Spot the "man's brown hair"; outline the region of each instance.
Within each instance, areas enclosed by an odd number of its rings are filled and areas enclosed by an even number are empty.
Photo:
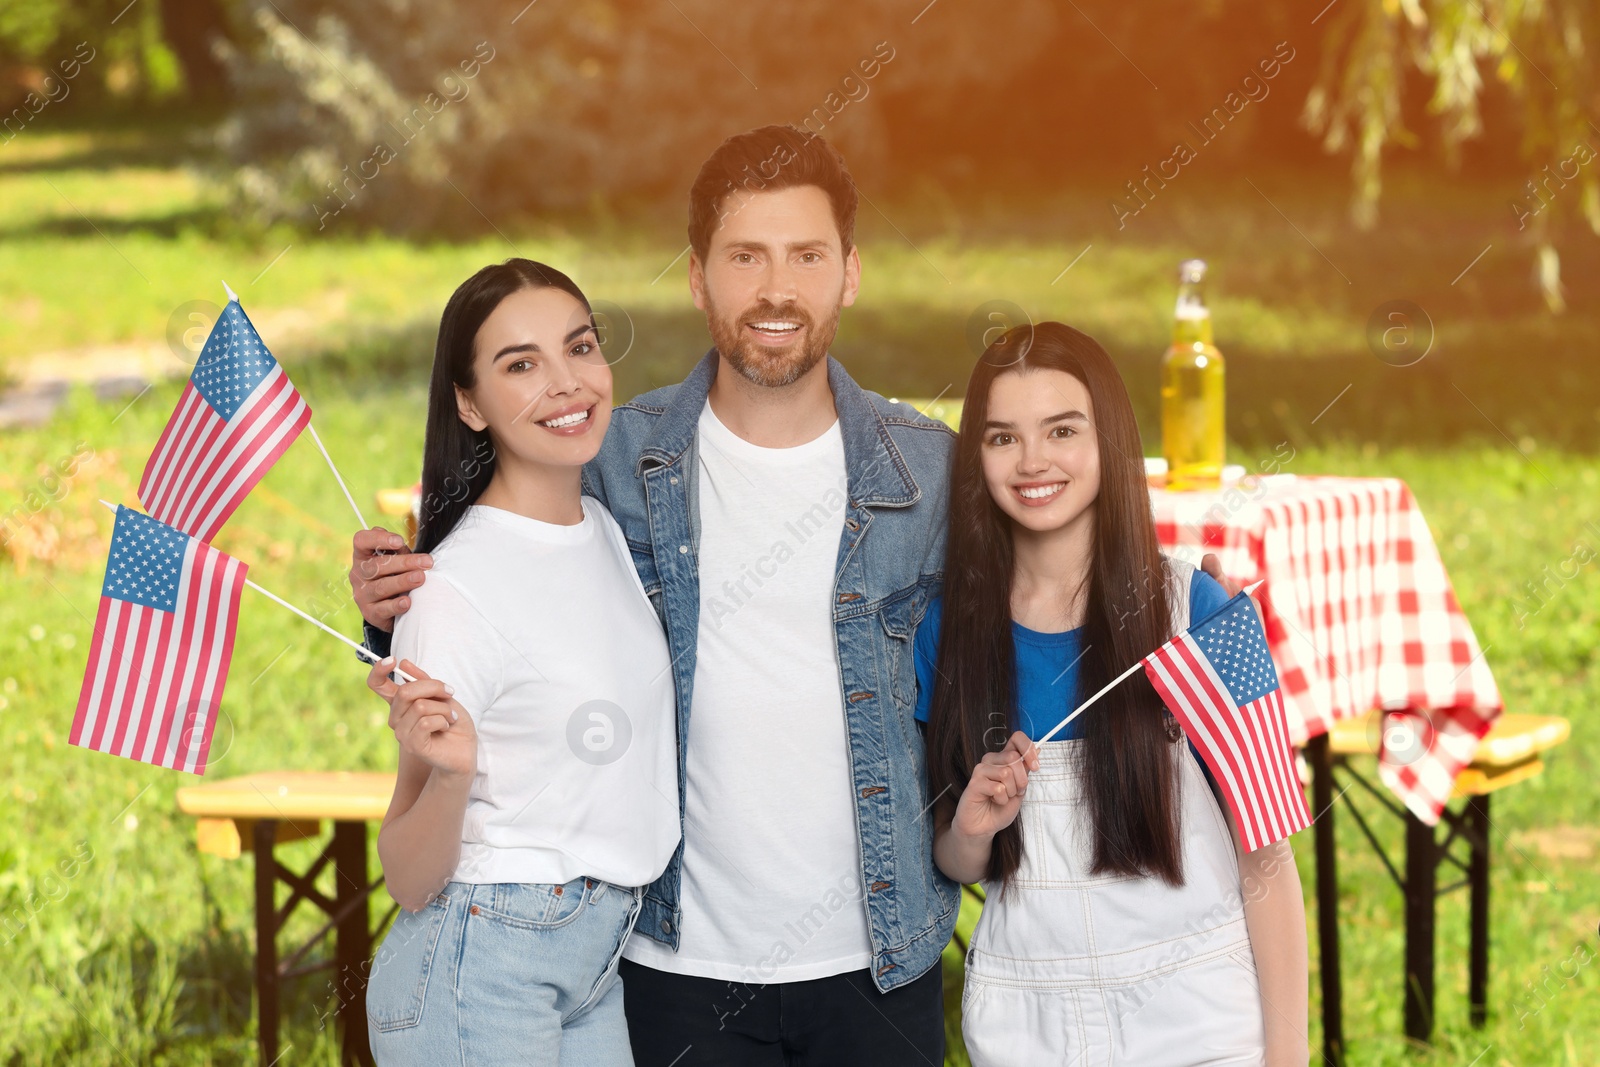
[[[858,203],[856,188],[840,153],[823,138],[795,125],[768,125],[737,134],[724,141],[706,160],[691,187],[688,233],[692,250],[703,261],[708,252],[713,232],[725,217],[737,211],[746,195],[814,184],[829,196],[844,253],[853,248],[853,232]]]

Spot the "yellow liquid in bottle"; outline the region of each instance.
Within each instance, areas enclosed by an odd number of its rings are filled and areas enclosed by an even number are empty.
[[[1179,299],[1172,344],[1164,355],[1161,368],[1161,416],[1163,453],[1168,466],[1167,488],[1178,491],[1220,488],[1225,448],[1224,360],[1212,341],[1212,322],[1199,293],[1198,278],[1185,278]]]

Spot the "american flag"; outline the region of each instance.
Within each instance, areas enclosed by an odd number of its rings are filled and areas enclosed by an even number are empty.
[[[1247,852],[1281,840],[1312,823],[1294,763],[1284,706],[1276,672],[1257,611],[1247,594],[1240,592],[1219,609],[1144,658],[1145,673],[1204,758],[1229,805]]]
[[[204,774],[215,719],[229,669],[241,592],[248,566],[213,547],[131,509],[119,506],[87,665],[69,741],[73,745],[196,774]]]
[[[262,341],[236,299],[229,301],[212,329],[175,410],[147,462],[139,488],[139,498],[151,516],[201,540],[209,541],[251,490],[309,422],[312,412]]]

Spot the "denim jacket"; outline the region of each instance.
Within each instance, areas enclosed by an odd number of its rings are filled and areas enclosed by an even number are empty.
[[[831,356],[826,365],[844,444],[848,500],[832,595],[840,689],[846,710],[863,895],[868,911],[873,979],[881,992],[912,980],[936,965],[955,928],[960,888],[933,864],[933,816],[927,793],[924,738],[914,718],[917,696],[913,643],[917,626],[942,580],[949,469],[955,436],[943,424],[861,388]],[[664,622],[671,655],[676,697],[680,822],[683,818],[687,735],[695,670],[699,607],[696,429],[719,364],[713,348],[680,384],[651,391],[616,409],[599,455],[583,469],[583,491],[604,503],[623,530],[643,586]],[[662,875],[648,887],[635,929],[676,949],[679,943],[682,841]],[[369,647],[383,655],[388,635],[368,628]]]

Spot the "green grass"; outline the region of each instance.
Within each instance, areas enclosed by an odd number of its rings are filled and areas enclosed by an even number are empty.
[[[1600,1062],[1600,979],[1585,965],[1570,982],[1550,977],[1597,953],[1593,892],[1600,805],[1593,638],[1600,620],[1599,562],[1545,587],[1544,607],[1526,616],[1530,589],[1600,539],[1600,478],[1592,452],[1598,389],[1592,311],[1550,321],[1536,306],[1514,253],[1490,254],[1453,288],[1449,282],[1489,241],[1490,192],[1458,191],[1415,200],[1381,236],[1351,235],[1339,221],[1342,191],[1256,179],[1352,281],[1348,284],[1251,191],[1196,189],[1209,212],[1173,195],[1170,216],[1147,211],[1127,235],[1110,230],[1097,199],[1063,196],[1025,212],[980,203],[957,215],[928,190],[882,205],[909,240],[864,207],[862,222],[867,279],[860,307],[846,313],[837,351],[865,385],[902,396],[960,390],[972,356],[961,337],[973,308],[995,298],[1080,325],[1102,338],[1121,360],[1147,428],[1175,261],[1200,249],[1215,261],[1219,341],[1230,358],[1230,458],[1248,464],[1286,438],[1298,448],[1293,471],[1404,477],[1417,497],[1510,709],[1569,716],[1574,733],[1540,778],[1496,796],[1489,1028],[1466,1025],[1466,901],[1459,893],[1440,903],[1437,1043],[1414,1051],[1402,1041],[1400,898],[1349,818],[1339,821],[1347,1035],[1353,1064],[1585,1065]],[[178,393],[169,381],[125,407],[78,391],[49,427],[0,435],[0,514],[36,512],[45,540],[24,558],[0,555],[0,737],[6,822],[0,830],[1,1064],[235,1063],[253,1061],[251,863],[197,855],[191,820],[175,812],[174,790],[195,779],[67,746],[111,521],[95,499],[131,502],[141,465]],[[0,356],[161,339],[170,309],[191,298],[215,299],[226,276],[257,318],[304,309],[327,320],[303,351],[278,351],[315,407],[315,422],[364,508],[376,489],[415,480],[432,325],[450,288],[481,263],[511,252],[500,235],[428,246],[374,237],[229,234],[205,189],[136,137],[31,136],[0,149]],[[349,651],[248,592],[210,774],[224,776],[272,768],[389,769],[394,743]],[[570,232],[538,221],[507,230],[518,249],[568,268],[593,295],[627,308],[637,339],[617,370],[621,395],[678,378],[705,347],[703,324],[685,296],[681,261],[653,284],[682,246],[676,229],[647,219],[626,225],[590,221]],[[343,579],[352,516],[314,447],[298,442],[217,538],[264,585],[353,634],[359,625]],[[1423,302],[1439,322],[1441,350],[1409,373],[1375,363],[1360,333],[1370,307],[1394,294]],[[336,1063],[324,978],[313,975],[285,991],[287,1063]],[[1569,286],[1593,286],[1596,272],[1581,250],[1569,255]],[[1311,907],[1310,835],[1295,842]],[[315,846],[298,842],[279,854],[302,868]],[[63,485],[48,473],[76,457],[77,473]],[[1379,821],[1392,853],[1400,850],[1399,827]],[[1314,982],[1311,1045],[1321,1043]],[[1070,272],[1050,282],[1087,244],[1094,246]],[[317,925],[303,911],[290,935]]]

